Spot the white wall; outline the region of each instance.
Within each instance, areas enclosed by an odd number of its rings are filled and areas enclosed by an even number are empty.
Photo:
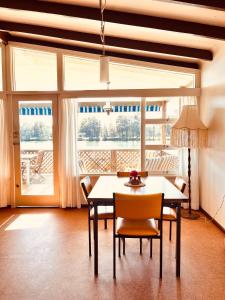
[[[225,192],[225,46],[222,46],[217,52],[212,62],[205,63],[202,67],[202,94],[200,103],[201,117],[202,120],[209,129],[209,133],[208,148],[200,151],[200,205],[206,212],[212,216],[214,216],[221,205]],[[225,200],[222,207],[214,219],[225,229]]]

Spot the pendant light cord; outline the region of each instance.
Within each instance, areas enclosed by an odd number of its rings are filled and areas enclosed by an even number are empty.
[[[102,45],[102,55],[105,56],[105,26],[104,15],[104,11],[106,7],[106,0],[99,0],[99,4],[101,16],[100,20],[101,22],[100,28],[101,28],[100,32],[100,36]]]

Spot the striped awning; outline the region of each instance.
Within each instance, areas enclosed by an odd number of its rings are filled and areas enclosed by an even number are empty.
[[[19,113],[21,115],[52,115],[52,107],[45,106],[41,107],[28,107],[24,106],[20,108]],[[112,106],[112,112],[140,112],[140,105],[114,105],[116,106]],[[94,105],[96,106],[90,105],[86,105],[88,106],[80,106],[79,108],[79,112],[82,113],[99,113],[104,112],[104,108],[103,110],[104,105]],[[156,112],[160,111],[161,106],[157,105],[146,105],[146,111],[149,112]]]
[[[19,109],[19,114],[22,115],[33,115],[31,116],[40,115],[52,115],[52,107],[45,106],[41,107],[29,107],[31,106],[26,107],[24,106]]]
[[[115,105],[117,106],[112,106],[112,112],[140,112],[140,105]],[[79,108],[79,112],[82,113],[93,113],[104,112],[104,108],[103,110],[104,105],[97,105],[95,106],[89,105],[85,106],[80,106]],[[158,105],[146,105],[146,111],[151,112],[156,112],[160,111],[160,106]]]

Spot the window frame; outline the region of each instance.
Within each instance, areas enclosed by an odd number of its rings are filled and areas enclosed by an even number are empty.
[[[98,55],[62,49],[58,49],[44,46],[14,42],[10,41],[7,45],[2,45],[3,50],[2,54],[3,66],[3,91],[5,98],[11,102],[12,95],[24,94],[25,95],[39,95],[48,94],[57,95],[57,100],[58,102],[66,98],[76,98],[83,99],[92,97],[97,98],[101,97],[110,99],[116,97],[141,97],[139,98],[152,97],[193,96],[197,97],[199,106],[200,86],[200,70],[194,69],[154,63],[137,61],[119,58],[110,58],[110,61],[115,63],[128,65],[132,66],[163,70],[166,72],[187,73],[192,74],[194,78],[194,83],[195,87],[190,88],[190,84],[185,88],[154,89],[112,90],[96,90],[92,91],[76,90],[64,90],[64,78],[63,55],[92,59],[99,59]],[[12,47],[15,47],[40,51],[54,53],[57,55],[57,91],[12,91],[12,81],[13,67],[12,58],[10,55]],[[143,138],[141,138],[141,152],[144,149]],[[149,146],[153,149],[159,149],[159,146]],[[168,149],[168,144],[166,147],[160,146],[161,149]]]

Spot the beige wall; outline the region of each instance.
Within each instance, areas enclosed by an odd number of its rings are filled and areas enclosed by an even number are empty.
[[[209,148],[200,151],[200,201],[201,206],[206,212],[212,216],[214,216],[216,212],[221,205],[225,192],[225,46],[222,46],[215,54],[214,60],[212,62],[206,63],[202,66],[202,94],[200,103],[201,115],[202,120],[209,129]],[[225,229],[225,200],[223,205],[214,219]]]

